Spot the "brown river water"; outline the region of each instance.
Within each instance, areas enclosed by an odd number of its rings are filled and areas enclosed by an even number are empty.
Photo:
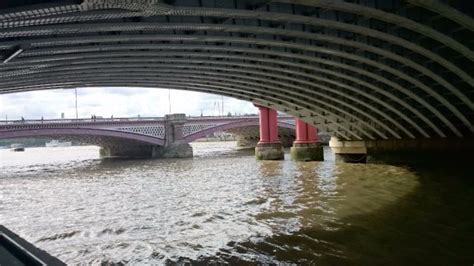
[[[325,150],[326,162],[292,162],[286,153],[285,161],[256,161],[251,152],[235,151],[235,142],[193,143],[195,157],[191,159],[133,160],[114,159],[100,160],[97,147],[27,148],[25,152],[0,151],[0,222],[27,240],[69,264],[124,264],[147,265],[186,263],[274,264],[365,265],[474,265],[474,176],[472,169],[445,169],[441,166],[419,168],[385,165],[336,163],[329,149]]]

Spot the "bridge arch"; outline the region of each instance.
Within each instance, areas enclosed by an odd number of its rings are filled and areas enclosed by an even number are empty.
[[[243,121],[238,121],[219,125],[207,128],[194,133],[188,135],[183,138],[183,141],[187,143],[192,142],[205,137],[216,132],[227,131],[234,129],[237,129],[251,127],[259,127],[259,122],[255,119],[251,120]],[[295,125],[287,122],[279,121],[278,123],[278,127],[281,128],[291,129],[295,130]]]
[[[84,143],[100,146],[107,144],[124,142],[134,142],[134,144],[149,145],[155,145],[164,146],[164,140],[156,137],[130,132],[106,129],[88,128],[69,128],[47,128],[25,129],[12,130],[4,131],[0,131],[0,139],[25,138],[35,138],[44,137],[61,138],[79,140]],[[98,140],[97,141],[97,137],[102,139]]]

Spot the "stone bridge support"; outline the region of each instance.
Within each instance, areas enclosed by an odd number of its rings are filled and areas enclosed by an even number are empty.
[[[103,158],[113,157],[128,158],[152,158],[153,150],[158,146],[150,145],[143,145],[136,143],[121,143],[123,144],[105,145],[100,148],[100,156]]]
[[[317,144],[318,139],[317,130],[315,127],[308,124],[299,119],[296,119],[296,139],[294,142],[290,152],[291,154],[291,158],[296,161],[324,161],[323,147]]]
[[[260,141],[259,141],[255,150],[255,155],[258,160],[280,160],[284,159],[284,154],[283,149],[278,137],[278,124],[277,111],[263,106],[256,106],[259,110]]]
[[[155,158],[189,158],[193,157],[193,151],[191,146],[189,143],[185,143],[183,139],[183,127],[186,122],[186,114],[169,114],[165,116],[165,146],[155,146],[153,150],[152,157]]]
[[[377,140],[355,141],[342,141],[333,137],[330,142],[330,146],[336,156],[336,161],[356,163],[376,163],[399,164],[418,164],[449,163],[459,164],[460,163],[472,163],[472,156],[474,152],[474,138],[435,138],[400,140]]]

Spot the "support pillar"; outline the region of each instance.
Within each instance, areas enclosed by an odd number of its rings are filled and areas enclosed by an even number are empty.
[[[277,111],[267,107],[259,106],[255,106],[259,108],[259,118],[260,136],[260,140],[257,145],[255,149],[255,153],[257,160],[280,160],[284,159],[284,154],[282,146],[278,138],[278,124]]]
[[[101,147],[100,152],[100,158],[152,158],[152,150],[158,146],[150,145],[139,145],[135,143],[118,143],[114,145],[106,145]]]
[[[470,137],[460,138],[428,138],[406,139],[372,140],[342,140],[332,137],[329,144],[332,150],[335,154],[336,161],[356,163],[379,163],[399,165],[401,164],[416,165],[437,165],[441,164],[468,165],[472,165],[472,155],[474,151],[474,138]]]
[[[335,137],[331,137],[329,144],[331,149],[335,155],[336,162],[359,163],[367,163],[367,150],[365,141],[344,141],[340,140]]]
[[[323,146],[318,145],[317,140],[318,142],[317,129],[313,126],[308,124],[299,119],[296,119],[296,139],[293,144],[293,146],[290,150],[291,158],[296,161],[324,161]]]
[[[165,146],[159,146],[153,148],[152,155],[153,158],[188,158],[193,157],[193,151],[191,145],[183,142],[183,134],[182,129],[186,121],[186,114],[170,114],[165,116]]]

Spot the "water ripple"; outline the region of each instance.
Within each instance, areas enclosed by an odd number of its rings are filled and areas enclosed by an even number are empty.
[[[300,263],[345,264],[361,260],[361,254],[371,257],[358,247],[370,240],[372,245],[378,245],[378,238],[386,235],[398,238],[410,238],[410,230],[385,222],[384,217],[396,214],[400,215],[395,207],[413,203],[402,201],[421,188],[419,177],[408,169],[394,166],[337,164],[330,160],[323,162],[295,163],[287,158],[283,161],[258,162],[250,155],[240,153],[233,149],[235,143],[193,143],[197,157],[191,160],[98,160],[95,147],[72,147],[68,149],[27,149],[22,160],[16,157],[9,159],[9,151],[0,151],[2,155],[0,213],[2,223],[37,245],[70,264],[114,264],[211,263],[229,263],[234,264],[246,262],[264,264],[287,263]],[[433,204],[433,208],[419,208],[413,217],[431,217],[437,204]],[[457,229],[448,222],[437,223],[440,231],[448,232],[445,239]],[[426,238],[437,239],[441,237],[436,231],[432,235],[424,234]],[[378,255],[388,255],[381,249],[377,249]],[[385,233],[376,235],[374,228]],[[412,214],[413,208],[404,211]],[[331,158],[327,150],[326,157]]]

